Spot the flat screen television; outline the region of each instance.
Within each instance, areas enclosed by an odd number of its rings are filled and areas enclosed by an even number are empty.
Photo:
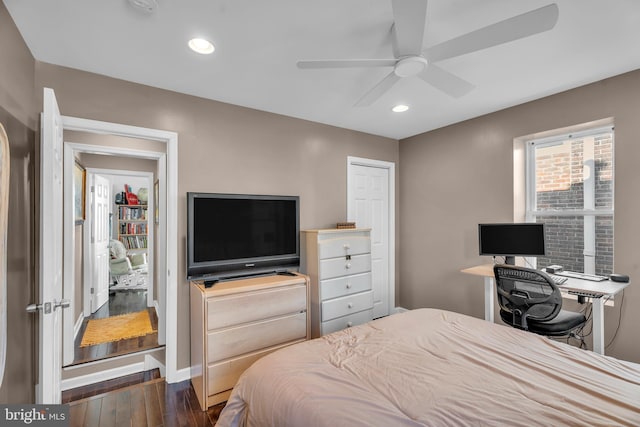
[[[299,267],[300,257],[299,234],[299,196],[251,195],[207,193],[188,192],[187,200],[187,280],[202,279],[216,280],[275,272]]]
[[[501,256],[505,257],[505,264],[515,264],[515,256],[543,256],[546,254],[545,245],[545,231],[544,224],[538,223],[497,223],[493,224],[478,224],[479,236],[479,254],[482,256]]]

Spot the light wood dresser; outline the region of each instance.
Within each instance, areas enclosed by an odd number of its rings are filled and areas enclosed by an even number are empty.
[[[202,409],[206,410],[210,406],[227,400],[241,373],[261,357],[278,349],[310,338],[310,325],[308,315],[309,290],[308,277],[300,274],[294,276],[275,275],[220,282],[207,289],[201,282],[195,281],[190,283],[191,327],[191,381]]]
[[[373,319],[373,295],[371,273],[371,254],[370,229],[325,229],[323,230],[306,230],[302,232],[303,238],[301,256],[301,271],[309,276],[311,281],[311,333],[314,338],[339,330],[367,322]]]

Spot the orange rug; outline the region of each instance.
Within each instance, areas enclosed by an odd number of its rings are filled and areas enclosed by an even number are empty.
[[[152,327],[147,309],[142,311],[100,319],[90,319],[87,325],[81,342],[80,347],[84,347],[94,345],[142,336],[155,332]]]

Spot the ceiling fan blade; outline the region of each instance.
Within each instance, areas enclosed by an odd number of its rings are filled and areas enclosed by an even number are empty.
[[[419,55],[423,47],[423,41],[426,19],[427,0],[392,0],[392,7],[394,18],[393,32],[395,36],[394,44],[396,56]]]
[[[475,86],[466,81],[433,64],[429,64],[427,68],[418,75],[423,80],[437,89],[455,98],[458,98],[470,92]]]
[[[368,106],[372,104],[377,100],[385,93],[394,85],[400,80],[400,77],[398,76],[392,71],[382,80],[357,101],[355,105],[357,107],[363,107]]]
[[[360,67],[364,68],[375,67],[394,66],[398,60],[395,59],[358,59],[354,60],[319,60],[297,61],[297,67],[301,69],[312,69],[335,68],[355,68]]]
[[[558,7],[555,3],[540,8],[496,23],[428,48],[423,53],[429,62],[434,62],[462,55],[494,46],[523,38],[552,29],[557,23],[559,12]]]

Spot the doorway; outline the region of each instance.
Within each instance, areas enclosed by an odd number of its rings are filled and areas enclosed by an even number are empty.
[[[188,377],[190,369],[177,370],[177,194],[178,183],[177,148],[178,138],[176,132],[172,132],[72,117],[61,116],[53,89],[44,88],[41,130],[40,183],[40,238],[38,288],[40,301],[36,307],[38,314],[38,383],[35,388],[36,402],[40,404],[61,403],[61,388],[62,358],[73,354],[73,346],[63,345],[62,338],[63,323],[71,320],[70,316],[63,322],[61,312],[74,303],[73,287],[74,281],[73,257],[75,241],[74,236],[63,238],[62,229],[73,230],[75,209],[72,198],[63,199],[63,189],[68,194],[73,194],[72,180],[73,156],[63,146],[63,131],[87,132],[100,135],[114,135],[146,139],[164,144],[166,153],[151,153],[138,150],[127,150],[135,156],[145,155],[158,160],[159,195],[158,262],[157,266],[161,309],[167,315],[158,323],[159,339],[165,344],[166,381],[172,384]],[[123,148],[103,147],[95,148],[113,155],[122,154]]]
[[[74,351],[72,366],[160,348],[157,329],[158,321],[165,314],[159,312],[157,284],[154,279],[155,255],[155,221],[152,214],[157,201],[153,199],[155,176],[158,166],[156,160],[136,159],[93,154],[74,149],[75,162],[84,168],[86,177],[85,219],[84,224],[76,225],[76,231],[80,236],[75,249],[76,270],[81,272],[75,282],[80,288],[82,305],[78,311],[74,310],[76,321],[73,333]],[[129,205],[122,193],[126,190],[135,195],[135,205]],[[112,169],[122,164],[132,167],[137,165],[138,170]],[[65,330],[62,336],[67,337],[73,332]]]

